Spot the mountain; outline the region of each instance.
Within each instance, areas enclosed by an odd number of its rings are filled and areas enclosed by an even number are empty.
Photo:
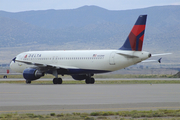
[[[49,10],[29,11],[12,13],[10,12],[0,11],[0,47],[2,51],[9,49],[15,53],[26,50],[30,49],[34,50],[57,49],[118,49],[122,45],[139,15],[144,14],[148,15],[146,28],[145,35],[145,39],[143,49],[147,51],[158,52],[174,52],[176,61],[179,59],[177,56],[180,49],[179,44],[180,46],[180,11],[180,5],[174,6],[158,6],[140,9],[128,10],[118,10],[120,11],[109,10],[95,6],[84,6],[76,9],[62,10]],[[17,51],[16,51],[18,47],[22,49]]]

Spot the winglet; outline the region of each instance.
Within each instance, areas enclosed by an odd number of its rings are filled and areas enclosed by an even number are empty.
[[[15,63],[16,59],[16,57],[11,60]]]
[[[163,58],[161,58],[157,60],[159,61],[157,62],[161,63],[161,59]]]
[[[142,50],[144,35],[145,30],[146,22],[147,15],[140,15],[132,29],[124,44],[121,48],[118,49],[121,50],[127,50],[136,51],[140,51]]]

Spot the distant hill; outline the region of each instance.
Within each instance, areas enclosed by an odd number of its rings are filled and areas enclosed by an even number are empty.
[[[47,10],[31,11],[12,13],[10,12],[0,11],[0,48],[26,47],[31,46],[34,50],[49,49],[105,49],[111,48],[116,49],[120,47],[128,35],[131,29],[139,15],[144,14],[148,14],[144,45],[143,49],[154,52],[175,52],[175,56],[180,50],[180,39],[180,6],[178,5],[176,6],[159,6],[140,9],[128,10],[124,10],[118,11],[108,10],[95,6],[84,6],[76,9],[62,10]],[[38,47],[33,47],[34,46],[40,46]]]

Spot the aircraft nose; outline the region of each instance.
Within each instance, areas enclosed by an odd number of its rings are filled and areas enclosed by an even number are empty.
[[[10,64],[10,69],[14,71],[15,71],[16,67],[15,69],[15,62],[12,60]]]
[[[13,65],[14,61],[11,61],[10,66],[11,70],[13,67]]]

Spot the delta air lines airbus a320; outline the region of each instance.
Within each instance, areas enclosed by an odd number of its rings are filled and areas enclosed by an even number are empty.
[[[132,29],[123,46],[116,50],[79,50],[57,51],[30,51],[21,53],[14,58],[10,64],[10,68],[14,71],[18,72],[23,73],[23,77],[26,79],[26,83],[31,83],[31,81],[38,79],[46,74],[51,74],[55,76],[53,80],[53,84],[62,84],[62,79],[57,77],[60,75],[71,75],[73,79],[78,80],[84,80],[88,84],[94,84],[95,80],[92,76],[95,74],[102,73],[110,72],[121,69],[125,68],[143,61],[151,57],[151,53],[143,51],[142,50],[146,21],[147,15],[140,15]],[[160,55],[165,55],[163,54],[157,54]]]

